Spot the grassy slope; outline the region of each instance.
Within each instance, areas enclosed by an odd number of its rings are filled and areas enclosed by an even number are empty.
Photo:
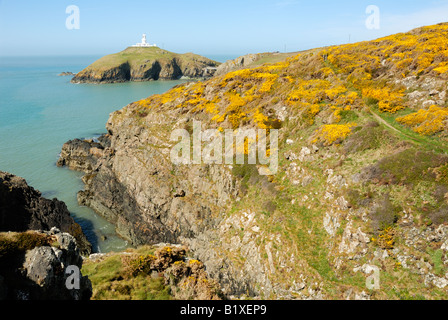
[[[92,300],[170,300],[171,296],[168,288],[164,285],[164,281],[163,277],[155,278],[147,275],[141,274],[135,277],[128,277],[122,261],[123,254],[115,253],[107,256],[99,261],[85,260],[82,269],[83,274],[88,276],[92,283],[93,289]],[[137,250],[129,250],[126,252],[141,255],[154,254],[154,249],[146,247],[142,247]]]
[[[130,47],[120,52],[105,56],[96,61],[87,68],[99,71],[105,71],[118,66],[124,63],[128,62],[132,68],[136,68],[150,61],[163,60],[168,61],[174,58],[178,58],[187,63],[191,63],[195,59],[201,61],[209,60],[208,59],[192,53],[180,54],[175,53],[155,47],[146,48]]]

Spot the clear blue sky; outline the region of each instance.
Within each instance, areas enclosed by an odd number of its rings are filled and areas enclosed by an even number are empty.
[[[112,0],[0,0],[0,55],[6,56],[29,55],[101,55],[120,51],[128,46],[139,42],[143,33],[148,33],[150,42],[171,51],[182,53],[193,52],[205,55],[209,54],[238,55],[257,52],[280,51],[294,51],[335,44],[347,43],[350,35],[351,42],[374,39],[389,34],[406,31],[419,26],[448,21],[448,0],[368,0],[323,1],[319,0],[227,0],[223,1],[207,0],[167,0],[161,1],[141,0],[116,1]],[[366,7],[372,4],[381,9],[381,24],[379,30],[370,30],[365,27]],[[66,7],[74,4],[80,8],[80,30],[70,30],[66,29]]]

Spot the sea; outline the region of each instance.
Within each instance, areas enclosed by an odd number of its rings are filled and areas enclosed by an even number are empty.
[[[101,56],[64,56],[62,57],[0,57],[0,170],[5,171],[24,178],[30,186],[42,192],[43,196],[50,199],[56,198],[65,202],[74,220],[79,223],[93,247],[93,251],[103,253],[123,250],[132,245],[116,234],[115,227],[88,207],[80,206],[77,201],[77,192],[83,189],[81,178],[83,173],[57,167],[56,162],[64,143],[75,138],[96,138],[106,132],[105,126],[110,113],[120,109],[130,103],[147,97],[153,94],[159,94],[186,80],[135,82],[116,84],[70,84],[71,76],[58,76],[63,72],[78,73]],[[229,55],[207,56],[221,62],[238,57]]]

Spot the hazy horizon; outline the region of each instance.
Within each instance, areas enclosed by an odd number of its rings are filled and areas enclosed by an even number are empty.
[[[365,1],[347,0],[338,2],[289,0],[264,0],[228,1],[224,3],[173,0],[163,2],[135,0],[127,2],[98,0],[93,3],[85,0],[55,2],[48,0],[33,2],[21,0],[0,0],[0,56],[100,56],[121,51],[127,47],[139,42],[143,33],[148,34],[148,41],[164,49],[179,53],[193,52],[203,55],[238,55],[262,52],[293,52],[312,48],[374,39],[395,33],[408,31],[417,27],[446,21],[448,16],[448,0],[420,1]],[[366,29],[367,7],[373,4],[379,8],[381,20],[380,28]],[[74,4],[79,10],[79,29],[68,29],[66,23],[72,14],[66,11]]]

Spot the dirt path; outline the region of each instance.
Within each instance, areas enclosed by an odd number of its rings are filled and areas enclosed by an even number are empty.
[[[424,145],[429,146],[435,150],[446,153],[447,148],[444,144],[440,145],[431,141],[427,140],[422,139],[424,138],[415,137],[411,136],[400,130],[394,127],[382,118],[379,115],[372,111],[370,111],[370,112],[375,119],[379,122],[384,125],[388,128],[399,134],[409,140],[420,145]]]
[[[413,138],[408,136],[402,132],[385,121],[385,120],[375,113],[371,111],[371,113],[374,117],[378,121],[386,126],[396,132],[404,135],[409,138],[413,140]]]

